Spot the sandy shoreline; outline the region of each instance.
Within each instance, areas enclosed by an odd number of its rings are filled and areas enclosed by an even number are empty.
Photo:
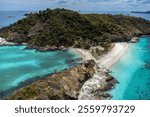
[[[108,76],[106,76],[106,71],[121,58],[128,48],[129,43],[115,43],[114,47],[108,52],[105,54],[101,56],[97,59],[94,58],[88,50],[74,48],[70,50],[80,55],[83,61],[83,62],[89,60],[94,60],[97,66],[95,68],[96,73],[95,73],[93,77],[84,83],[79,93],[78,99],[81,100],[94,100],[98,98],[93,95],[96,95],[92,92],[98,89],[100,89],[104,87],[105,84],[106,86],[106,80]],[[105,93],[103,93],[103,95],[108,95]],[[102,98],[105,99],[109,99],[109,97],[107,98]]]
[[[100,56],[100,58],[96,60],[96,62],[100,68],[104,68],[108,69],[114,64],[121,58],[128,48],[129,43],[115,43],[115,44],[111,51],[110,51],[102,56]]]
[[[101,56],[100,55],[98,59],[94,58],[88,50],[86,50],[78,48],[73,48],[69,49],[71,50],[77,54],[81,57],[83,61],[92,60],[93,60],[97,63],[99,67],[104,69],[104,68],[108,69],[119,60],[126,51],[128,48],[129,43],[125,43],[126,42],[122,43],[115,43],[113,48],[108,52]]]
[[[77,54],[81,57],[83,62],[86,61],[91,60],[95,60],[95,59],[88,50],[77,48],[70,48],[70,50]]]
[[[108,77],[106,74],[107,69],[108,69],[119,60],[126,51],[128,47],[129,44],[127,43],[115,43],[113,48],[108,52],[103,55],[98,57],[98,59],[94,58],[91,54],[90,51],[78,48],[70,48],[73,52],[77,54],[82,58],[82,62],[85,62],[89,60],[94,60],[96,64],[95,68],[95,73],[92,78],[86,81],[83,85],[79,93],[78,99],[81,100],[93,100],[98,99],[93,92],[94,92],[99,89],[103,89],[109,84],[106,81],[106,80]],[[9,42],[8,42],[3,38],[0,37],[0,46],[7,45],[15,45],[15,43]],[[109,97],[106,92],[105,94],[104,92],[100,94],[104,97],[100,99],[109,99]]]

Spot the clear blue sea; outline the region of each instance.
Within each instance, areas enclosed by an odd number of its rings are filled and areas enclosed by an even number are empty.
[[[114,89],[110,91],[110,93],[113,97],[112,96],[112,100],[150,100],[150,36],[145,36],[141,37],[139,42],[138,43],[130,44],[130,45],[127,51],[121,59],[109,69],[114,72],[111,75],[115,77],[119,82],[115,87]],[[90,11],[86,12],[80,12],[83,13],[90,13],[109,14],[121,14],[138,17],[141,17],[145,19],[150,20],[150,14],[140,14],[127,12],[119,11],[120,12],[116,11],[112,12],[113,11],[102,11],[96,12]]]
[[[62,70],[67,69],[77,64],[78,62],[73,60],[75,60],[80,57],[69,50],[65,51],[57,51],[41,52],[34,50],[27,50],[26,51],[25,46],[1,46],[0,49],[0,96],[2,95],[3,97],[5,91],[9,91],[11,89],[15,89],[15,87],[17,87],[23,84],[23,82],[26,82],[36,78],[40,78],[42,76],[52,73],[57,72]],[[2,27],[10,25],[12,23],[13,23],[21,18],[23,18],[25,13],[28,13],[26,12],[10,12],[6,11],[8,12],[0,12],[0,26]]]
[[[63,70],[67,68],[69,68],[77,63],[77,61],[75,62],[71,62],[71,60],[74,60],[79,57],[70,51],[61,51],[43,52],[38,52],[35,50],[24,50],[25,46],[2,46],[4,47],[0,47],[0,53],[1,57],[0,58],[0,92],[19,85],[21,83],[32,78],[40,76],[43,76],[47,74],[53,73],[57,71]]]
[[[7,26],[10,26],[8,25],[12,24],[18,20],[26,16],[24,16],[25,13],[29,13],[29,11],[0,11],[0,28]]]
[[[42,76],[47,74],[52,73],[55,71],[59,71],[70,67],[75,64],[77,63],[75,62],[71,64],[70,65],[70,61],[80,57],[70,52],[72,51],[64,51],[42,52],[38,52],[34,50],[24,50],[25,46],[2,46],[4,47],[0,47],[0,56],[1,54],[0,61],[0,94],[4,91],[12,88],[17,86],[21,83],[27,80],[34,78],[38,76]],[[140,42],[134,44],[130,44],[129,48],[122,58],[115,64],[110,68],[113,72],[112,74],[119,82],[114,89],[110,92],[113,96],[112,100],[133,100],[150,99],[150,43],[150,36],[145,36],[141,37]],[[28,12],[14,12],[16,11],[11,12],[5,11],[7,12],[1,12],[0,10],[0,28],[6,26],[7,26],[13,23],[19,19],[24,17],[23,15]],[[148,20],[150,20],[150,14],[132,14],[128,12],[110,12],[106,11],[108,12],[94,12],[96,13],[117,14],[121,14],[130,15],[138,17],[142,17]],[[88,13],[94,13],[92,12],[85,12]]]
[[[124,55],[116,64],[111,67],[112,72],[113,71],[112,75],[119,81],[119,85],[118,83],[115,88],[111,91],[110,92],[113,96],[112,100],[149,100],[150,98],[150,36],[145,36],[141,37],[139,42],[138,43],[130,44],[130,45],[127,51]]]

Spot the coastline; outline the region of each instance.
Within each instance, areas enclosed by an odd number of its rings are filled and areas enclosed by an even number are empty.
[[[82,62],[84,62],[90,60],[95,60],[95,59],[88,50],[77,48],[69,48],[70,50],[77,54],[82,58]]]
[[[100,58],[95,61],[97,62],[99,67],[102,68],[108,69],[114,64],[121,58],[128,48],[129,43],[123,42],[125,43],[115,43],[114,47],[107,53],[101,56],[100,57]]]
[[[81,100],[86,100],[105,99],[110,99],[111,97],[111,95],[107,93],[107,91],[113,88],[117,82],[113,77],[108,74],[109,68],[114,64],[121,58],[128,48],[129,43],[123,42],[125,43],[114,43],[114,47],[111,50],[104,54],[98,57],[98,59],[94,58],[88,50],[74,48],[70,50],[73,50],[76,54],[80,55],[84,63],[86,60],[90,60],[90,59],[95,61],[96,65],[94,69],[95,69],[95,73],[92,78],[86,81],[83,85],[79,93],[78,99]]]
[[[121,43],[114,43],[114,47],[109,51],[98,57],[98,59],[97,59],[91,55],[91,54],[88,50],[77,48],[71,48],[69,49],[79,55],[82,59],[83,63],[84,62],[88,60],[94,60],[97,64],[99,68],[104,69],[108,69],[119,60],[126,51],[128,48],[129,43],[123,42]]]
[[[129,44],[127,43],[114,43],[114,45],[112,49],[106,53],[105,53],[97,58],[94,57],[90,52],[90,51],[84,49],[76,48],[69,48],[70,50],[79,55],[82,59],[81,63],[85,63],[88,61],[92,60],[95,62],[95,66],[93,67],[95,72],[93,76],[82,84],[82,88],[79,91],[78,99],[81,100],[87,100],[104,99],[108,99],[112,96],[106,92],[114,87],[117,82],[113,77],[108,74],[108,69],[120,59],[127,49]],[[18,44],[10,42],[8,42],[3,38],[0,37],[0,46],[13,45],[18,45]]]
[[[16,43],[7,41],[5,38],[0,37],[0,46],[16,46],[14,45],[18,46],[23,45],[27,45],[27,43]]]
[[[60,89],[60,85],[64,86],[65,91],[58,90],[59,93],[66,93],[63,98],[74,99],[108,99],[112,96],[107,93],[117,82],[109,73],[113,72],[109,68],[117,62],[125,53],[128,48],[128,43],[114,43],[114,47],[112,46],[111,50],[105,51],[97,51],[86,50],[78,48],[67,48],[75,45],[82,48],[87,47],[94,45],[95,50],[96,50],[100,43],[106,42],[110,43],[115,42],[129,41],[129,43],[134,43],[138,42],[138,36],[150,34],[150,25],[149,18],[146,22],[147,17],[137,18],[130,16],[126,16],[122,15],[118,16],[113,15],[101,15],[97,13],[93,16],[91,13],[85,14],[79,13],[78,16],[80,17],[73,17],[77,15],[77,11],[75,14],[73,10],[58,9],[60,8],[52,10],[48,9],[44,11],[51,11],[49,12],[43,12],[45,15],[42,14],[42,12],[36,13],[30,14],[34,18],[27,18],[27,20],[20,20],[24,22],[13,24],[7,28],[1,29],[0,46],[5,46],[9,47],[14,46],[26,45],[26,49],[34,49],[41,52],[60,50],[66,51],[72,49],[72,53],[78,54],[81,58],[77,60],[78,64],[75,66],[71,64],[73,69],[65,69],[59,77],[58,72],[54,70],[54,74],[60,78],[58,81],[55,80],[56,76],[50,86]],[[57,22],[54,26],[50,27],[49,22],[54,21],[57,19],[60,21],[64,21],[63,23]],[[47,87],[46,91],[50,91],[46,94],[58,94],[53,92],[55,90],[50,90]],[[105,27],[98,25],[102,20]],[[25,39],[31,39],[33,43],[27,44],[28,40]],[[74,93],[73,87],[76,86],[79,88],[75,88],[76,94],[72,96]],[[42,87],[44,82],[47,85],[47,80],[43,80],[41,85]],[[93,65],[88,68],[87,67],[90,62]],[[37,88],[36,90],[41,86],[37,82]],[[74,80],[78,77],[78,79],[75,85]],[[32,94],[32,92],[27,92],[23,94]],[[48,74],[47,79],[51,78],[50,74]],[[137,37],[133,37],[130,42],[129,39],[133,36],[137,36]],[[45,96],[45,90],[41,91]],[[107,47],[107,44],[104,43],[104,47]],[[32,23],[27,23],[30,19]],[[37,80],[37,78],[34,82],[30,82],[34,84]],[[40,20],[37,23],[35,19]],[[121,25],[123,21],[126,24]],[[90,71],[93,72],[90,77]],[[69,63],[75,60],[70,61],[65,63]],[[63,81],[58,84],[59,80]],[[56,18],[54,14],[58,14]],[[110,25],[106,25],[109,21]],[[48,29],[52,27],[52,31]],[[65,81],[66,85],[62,85]],[[37,93],[38,97],[41,93]],[[27,42],[26,44],[21,42]],[[40,40],[44,37],[45,39]],[[42,17],[40,19],[39,15]],[[70,77],[65,77],[68,75]],[[55,100],[57,98],[54,96]],[[63,16],[66,14],[66,17]],[[42,34],[41,37],[39,34]],[[71,74],[70,76],[67,74]]]
[[[11,45],[15,45],[15,43],[6,41],[5,39],[0,37],[0,46]]]

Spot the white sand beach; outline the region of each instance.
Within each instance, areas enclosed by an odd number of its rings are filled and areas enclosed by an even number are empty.
[[[95,59],[88,50],[77,48],[71,48],[69,49],[79,55],[82,59],[84,61],[91,60],[95,60]]]
[[[107,69],[108,69],[119,60],[126,51],[128,49],[128,45],[130,44],[126,43],[115,43],[113,48],[107,53],[99,57],[100,58],[96,60],[91,54],[89,51],[82,49],[71,49],[82,57],[83,61],[90,60],[94,60],[99,68],[98,70],[95,66],[96,72],[92,78],[85,82],[80,91],[78,98],[80,100],[93,100],[91,99],[95,100],[97,98],[94,95],[93,91],[94,91],[101,88],[101,86],[102,88],[105,82],[105,78],[107,77],[105,73]]]
[[[82,59],[84,61],[91,60],[95,60],[95,61],[99,67],[104,69],[104,68],[108,69],[109,68],[119,60],[126,51],[128,47],[129,43],[114,43],[114,47],[108,52],[101,56],[100,55],[98,59],[95,59],[88,50],[86,50],[78,48],[71,48],[72,51],[78,54],[79,54],[79,55]]]
[[[96,62],[100,68],[104,68],[108,69],[119,60],[126,51],[128,48],[129,43],[115,43],[114,47],[111,49],[113,50],[111,50],[107,53],[101,56],[100,56],[98,60],[96,60]]]

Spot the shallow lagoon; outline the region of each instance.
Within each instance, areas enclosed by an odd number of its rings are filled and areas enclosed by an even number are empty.
[[[25,46],[4,46],[0,47],[0,92],[10,89],[17,86],[21,83],[27,80],[34,78],[38,76],[43,76],[47,74],[53,73],[57,71],[63,70],[67,68],[69,68],[73,65],[77,63],[77,61],[71,62],[74,60],[79,57],[71,52],[70,50],[64,51],[58,50],[60,51],[41,52],[34,50],[27,50],[26,51]]]

